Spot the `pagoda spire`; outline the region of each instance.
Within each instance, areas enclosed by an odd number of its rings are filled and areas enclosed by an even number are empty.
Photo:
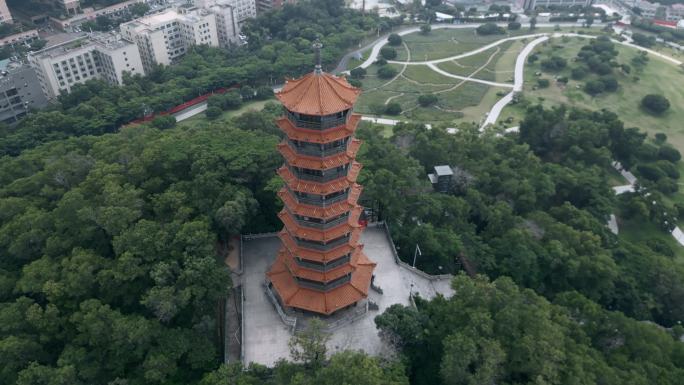
[[[315,42],[312,45],[315,55],[315,68],[314,73],[317,74],[321,74],[322,72],[321,59],[321,49],[323,46],[319,39],[317,38]]]

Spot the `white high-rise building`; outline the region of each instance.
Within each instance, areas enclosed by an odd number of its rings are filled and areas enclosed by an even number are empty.
[[[63,93],[68,93],[75,84],[79,84],[91,79],[102,79],[111,84],[123,84],[123,72],[133,74],[144,74],[144,70],[140,55],[136,44],[122,39],[119,35],[111,34],[93,34],[89,37],[82,37],[35,52],[29,53],[28,57],[30,65],[35,69],[43,91],[48,99],[53,99]]]
[[[131,21],[120,25],[120,29],[123,36],[137,44],[143,64],[146,70],[150,70],[156,65],[168,65],[174,62],[185,53],[190,46],[204,44],[214,46],[219,46],[217,30],[216,15],[205,9],[194,8],[180,8],[176,10],[170,10]]]
[[[13,19],[11,15],[10,11],[6,3],[6,0],[0,0],[0,24],[7,23],[13,23]]]

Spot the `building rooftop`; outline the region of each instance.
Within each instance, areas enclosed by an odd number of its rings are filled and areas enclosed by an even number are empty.
[[[438,177],[441,176],[448,176],[453,175],[453,172],[450,166],[446,165],[439,165],[441,166],[436,166],[434,167],[435,173]]]
[[[343,324],[334,330],[328,343],[328,352],[333,353],[345,350],[362,350],[369,354],[383,356],[391,355],[392,349],[379,335],[373,318],[393,304],[410,305],[409,294],[418,294],[424,298],[432,298],[439,294],[447,296],[453,295],[450,276],[431,277],[395,260],[392,245],[382,227],[371,227],[365,230],[361,239],[364,244],[364,253],[376,264],[374,284],[382,289],[383,294],[373,290],[368,291],[368,300],[378,305],[378,310],[371,310],[352,322]],[[244,364],[257,363],[272,366],[280,359],[287,359],[290,355],[288,343],[292,334],[291,327],[284,324],[264,288],[264,274],[275,261],[278,250],[282,245],[277,237],[261,237],[244,241],[241,255],[243,271],[239,278],[244,295],[244,303],[242,307],[244,334],[243,344]],[[306,324],[306,315],[298,315],[296,325]]]
[[[317,115],[321,116],[343,111],[352,108],[361,90],[350,85],[345,78],[332,75],[324,72],[320,73],[312,72],[298,79],[287,80],[284,86],[276,95],[279,100],[288,110],[309,115]]]
[[[32,56],[40,58],[53,57],[60,56],[71,51],[90,48],[94,46],[109,50],[112,49],[117,49],[132,44],[132,43],[122,38],[119,34],[113,33],[101,33],[96,32],[86,35],[52,46],[43,49],[30,54]]]

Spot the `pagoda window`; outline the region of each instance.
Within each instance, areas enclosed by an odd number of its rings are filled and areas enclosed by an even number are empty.
[[[349,211],[342,214],[326,220],[319,218],[296,215],[293,215],[302,226],[303,226],[325,230],[347,222],[349,217]]]
[[[322,282],[299,277],[296,278],[300,286],[305,287],[316,290],[323,291],[329,291],[338,287],[350,281],[351,279],[351,275],[350,273],[335,279],[326,283]]]
[[[342,245],[349,241],[349,232],[345,235],[337,238],[326,242],[324,241],[319,241],[311,240],[295,237],[298,245],[307,248],[318,250],[326,251]]]
[[[332,270],[349,262],[351,257],[351,253],[348,253],[339,258],[331,261],[323,262],[311,260],[304,259],[300,257],[295,258],[296,262],[299,266],[318,271],[325,272]]]
[[[291,170],[298,178],[318,182],[326,182],[340,178],[346,175],[350,164],[345,164],[332,169],[322,170],[316,170],[298,167],[291,166]]]
[[[287,117],[289,121],[297,127],[310,129],[323,130],[340,126],[346,123],[347,119],[350,115],[350,109],[342,111],[332,114],[323,116],[303,114],[296,112],[287,110]]]
[[[295,140],[293,139],[289,139],[290,147],[296,152],[303,155],[318,156],[322,157],[334,155],[346,151],[349,140],[349,137],[348,137],[331,142],[322,144]]]

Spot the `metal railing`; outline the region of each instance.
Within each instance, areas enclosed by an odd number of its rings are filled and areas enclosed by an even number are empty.
[[[315,242],[308,241],[295,238],[296,241],[299,246],[311,249],[322,251],[327,251],[344,244],[349,242],[349,236],[346,236],[333,241],[326,244],[322,244]]]
[[[338,179],[347,175],[347,170],[336,171],[322,175],[316,175],[308,174],[301,172],[294,168],[291,168],[291,172],[299,179],[304,180],[316,182],[328,182],[333,180]]]
[[[302,145],[298,146],[290,140],[288,144],[292,150],[301,155],[317,156],[321,157],[325,157],[335,155],[342,152],[346,151],[347,147],[347,143],[344,143],[338,146],[325,149],[320,148],[319,146],[311,145]]]
[[[290,122],[298,128],[302,128],[318,130],[323,130],[340,126],[346,124],[348,117],[352,114],[346,114],[342,117],[332,116],[326,116],[320,117],[320,121],[312,121],[303,119],[298,117],[290,111],[287,111],[287,117]]]
[[[326,292],[334,289],[344,284],[349,282],[351,279],[351,275],[346,275],[342,277],[328,283],[317,283],[298,280],[297,283],[299,286],[304,287],[315,290],[322,291]]]
[[[292,317],[285,314],[278,301],[271,289],[269,282],[264,282],[265,291],[268,297],[276,309],[283,323],[288,326],[292,328],[292,332],[296,329],[297,319],[296,317]]]
[[[350,261],[350,255],[346,255],[328,264],[320,264],[308,262],[305,260],[295,259],[296,263],[300,266],[319,271],[324,272],[331,270],[346,263]]]
[[[299,203],[309,204],[324,207],[347,199],[349,195],[349,191],[344,193],[336,196],[332,198],[324,199],[323,200],[323,196],[317,196],[320,198],[304,197],[300,196],[296,194],[293,194]]]
[[[303,226],[313,228],[325,230],[336,226],[343,223],[347,222],[349,218],[348,216],[344,216],[330,222],[324,223],[319,223],[302,220],[297,219],[297,222]]]

